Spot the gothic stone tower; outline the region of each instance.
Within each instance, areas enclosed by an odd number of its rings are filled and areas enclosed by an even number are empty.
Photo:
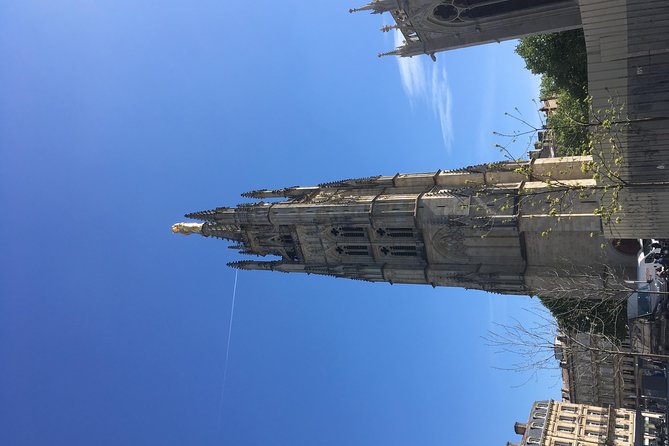
[[[428,54],[435,58],[433,53],[469,46],[516,38],[527,35],[562,31],[581,27],[581,17],[578,0],[375,0],[365,6],[351,10],[351,12],[367,10],[377,13],[390,12],[396,24],[392,26],[383,27],[382,32],[397,28],[403,35],[405,44],[393,51],[379,55],[412,56],[422,54]]]
[[[281,260],[233,262],[230,266],[243,269],[309,273],[369,281],[463,287],[509,294],[561,295],[578,281],[577,290],[605,288],[607,279],[599,274],[601,264],[618,271],[621,278],[629,274],[635,258],[619,252],[603,237],[600,218],[592,212],[598,204],[588,195],[570,189],[569,185],[592,185],[592,180],[582,173],[581,166],[590,157],[570,157],[508,162],[421,174],[401,174],[340,181],[312,187],[293,187],[277,190],[258,190],[242,195],[249,198],[274,200],[192,213],[185,216],[204,223],[177,223],[172,231],[230,240],[241,253],[278,256]],[[561,215],[549,205],[559,190]]]

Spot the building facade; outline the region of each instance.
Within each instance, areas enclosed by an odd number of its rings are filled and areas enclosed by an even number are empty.
[[[637,409],[637,373],[635,367],[635,358],[629,354],[630,350],[629,342],[618,345],[614,344],[608,337],[592,333],[571,331],[562,333],[555,340],[555,357],[559,362],[562,373],[563,383],[562,396],[564,401],[574,403],[632,409]]]
[[[623,214],[619,222],[611,221],[612,230],[621,237],[650,238],[669,238],[669,209],[665,204],[669,198],[669,134],[667,130],[669,119],[669,3],[665,0],[580,0],[581,12],[588,56],[588,90],[594,110],[607,110],[612,102],[624,108],[625,127],[615,135],[622,150],[623,161],[619,172],[621,179],[629,185],[620,196]],[[605,162],[610,162],[612,154],[605,152]]]
[[[608,408],[597,406],[548,400],[535,402],[532,407],[528,421],[524,423],[516,423],[514,427],[515,433],[522,436],[519,443],[508,442],[507,446],[638,446],[644,445],[653,446],[663,445],[666,437],[665,415],[653,412],[636,412],[632,410]]]
[[[500,293],[575,297],[574,293],[595,295],[611,288],[610,275],[600,274],[614,269],[621,280],[634,275],[635,257],[621,252],[603,237],[601,221],[594,211],[599,202],[586,192],[594,182],[582,168],[588,157],[567,157],[505,162],[422,174],[401,174],[340,181],[316,186],[254,191],[243,195],[265,201],[186,214],[202,223],[180,223],[173,226],[173,232],[228,239],[244,254],[279,256],[279,260],[235,262],[229,265],[238,268],[327,275],[367,281],[464,287]]]

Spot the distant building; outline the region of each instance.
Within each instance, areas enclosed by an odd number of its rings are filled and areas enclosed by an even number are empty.
[[[555,357],[560,363],[563,381],[562,396],[564,401],[582,404],[589,404],[619,408],[651,410],[665,413],[669,410],[667,365],[661,361],[641,356],[634,356],[631,352],[638,351],[628,340],[616,345],[607,337],[602,335],[573,331],[568,333],[564,332],[557,337],[555,343]]]
[[[665,415],[653,412],[645,412],[622,409],[606,408],[599,406],[549,401],[536,401],[532,407],[528,421],[524,423],[515,423],[514,432],[522,437],[519,443],[508,442],[507,446],[648,446],[664,446],[666,431]]]
[[[559,361],[562,372],[563,383],[562,396],[564,401],[575,403],[605,406],[612,406],[618,408],[636,409],[637,405],[635,362],[635,358],[629,355],[630,347],[628,343],[619,346],[612,343],[606,336],[582,332],[572,332],[558,335],[555,342],[555,356]]]
[[[552,129],[546,128],[545,127],[537,133],[537,140],[534,144],[534,150],[531,150],[529,154],[531,159],[539,158],[555,157],[557,149]],[[546,120],[553,114],[558,107],[558,103],[557,98],[553,97],[541,99],[542,107],[538,110],[544,113]]]

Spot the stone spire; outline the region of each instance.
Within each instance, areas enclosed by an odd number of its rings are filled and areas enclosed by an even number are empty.
[[[188,218],[196,220],[211,221],[215,221],[216,211],[214,210],[205,210],[207,211],[202,211],[191,213],[186,214],[185,217]]]
[[[402,47],[401,47],[391,51],[380,53],[378,55],[379,58],[389,56],[402,56]]]
[[[389,32],[396,29],[400,29],[398,25],[385,25],[379,30],[382,32]]]
[[[380,53],[379,52],[378,57],[393,56],[406,57],[410,57],[418,55],[427,54],[434,60],[436,60],[433,53],[429,52],[420,40],[416,39],[409,42],[405,41],[402,45],[391,51]]]
[[[262,261],[242,260],[244,261],[229,262],[227,265],[232,268],[236,269],[247,270],[266,270],[273,271],[282,262],[278,261]]]
[[[357,8],[353,8],[348,11],[351,13],[362,11],[372,11],[372,14],[379,14],[393,10],[398,8],[398,4],[396,0],[375,0],[370,3],[364,6]]]

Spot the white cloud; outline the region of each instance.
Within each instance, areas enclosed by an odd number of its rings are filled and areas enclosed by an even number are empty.
[[[446,70],[439,62],[434,63],[425,57],[418,56],[411,58],[405,58],[397,57],[401,80],[403,88],[413,106],[420,104],[430,107],[433,111],[440,124],[443,142],[448,152],[450,152],[453,139],[452,114],[452,97]],[[397,30],[394,37],[395,47],[403,45],[403,35]]]
[[[439,120],[441,128],[443,141],[448,150],[450,150],[453,138],[452,113],[452,97],[445,68],[442,67],[439,69],[432,67],[431,100],[433,109]]]
[[[397,57],[402,84],[406,94],[407,94],[412,102],[418,98],[422,98],[425,96],[428,84],[428,79],[426,73],[426,68],[422,57],[407,58]],[[397,47],[403,44],[402,36],[401,32],[396,31],[395,36],[395,46]]]

